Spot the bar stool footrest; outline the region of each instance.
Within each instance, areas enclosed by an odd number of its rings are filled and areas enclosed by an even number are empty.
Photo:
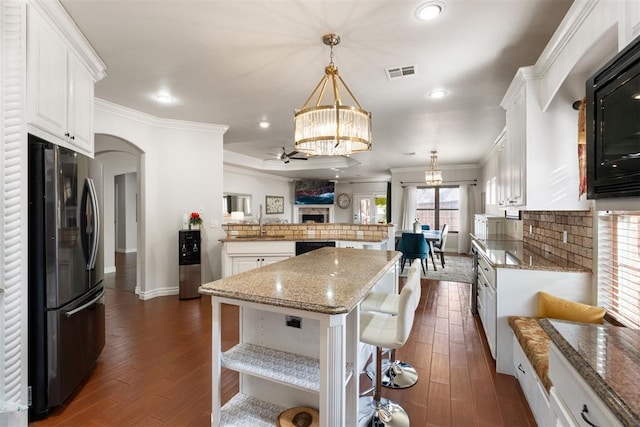
[[[383,387],[395,389],[401,389],[408,388],[416,384],[418,380],[418,374],[415,368],[407,363],[400,361],[391,362],[388,360],[384,360],[382,366],[382,379],[381,383]],[[375,384],[375,379],[376,375],[375,370],[375,365],[372,363],[367,366],[367,375]]]

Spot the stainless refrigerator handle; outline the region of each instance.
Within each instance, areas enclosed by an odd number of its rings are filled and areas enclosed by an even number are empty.
[[[100,222],[97,198],[97,195],[93,179],[87,178],[87,185],[89,192],[90,199],[92,206],[94,223],[93,242],[92,242],[89,260],[87,264],[87,270],[91,270],[95,268],[97,258],[100,235],[99,234],[100,227]]]
[[[83,305],[65,313],[65,316],[68,318],[92,305],[101,299],[105,294],[105,289],[102,289],[102,290],[98,296],[92,300]]]

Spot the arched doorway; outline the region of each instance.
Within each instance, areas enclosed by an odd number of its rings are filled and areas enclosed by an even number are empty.
[[[143,189],[141,185],[141,161],[142,151],[132,143],[121,138],[104,134],[95,134],[95,159],[103,164],[104,224],[104,247],[105,283],[107,287],[114,287],[140,294],[143,290],[140,267],[143,257],[142,251],[144,247],[141,229],[144,219],[141,214],[140,205]]]

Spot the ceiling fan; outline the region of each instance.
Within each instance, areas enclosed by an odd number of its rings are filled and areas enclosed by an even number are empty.
[[[282,152],[276,155],[275,156],[277,160],[282,160],[285,164],[289,163],[290,160],[308,160],[308,156],[305,155],[295,150],[290,151],[292,152],[287,153],[285,147],[280,147],[282,148]]]

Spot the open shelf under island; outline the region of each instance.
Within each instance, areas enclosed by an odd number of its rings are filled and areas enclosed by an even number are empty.
[[[212,426],[234,425],[245,421],[255,425],[275,425],[279,412],[291,407],[304,406],[319,408],[320,425],[357,425],[359,385],[356,373],[362,370],[372,348],[359,342],[359,303],[370,289],[397,293],[398,283],[397,261],[401,253],[393,251],[370,251],[327,247],[202,285],[199,292],[212,296]],[[225,352],[221,352],[221,303],[240,306],[239,344]],[[239,393],[221,408],[221,367],[240,372]]]

